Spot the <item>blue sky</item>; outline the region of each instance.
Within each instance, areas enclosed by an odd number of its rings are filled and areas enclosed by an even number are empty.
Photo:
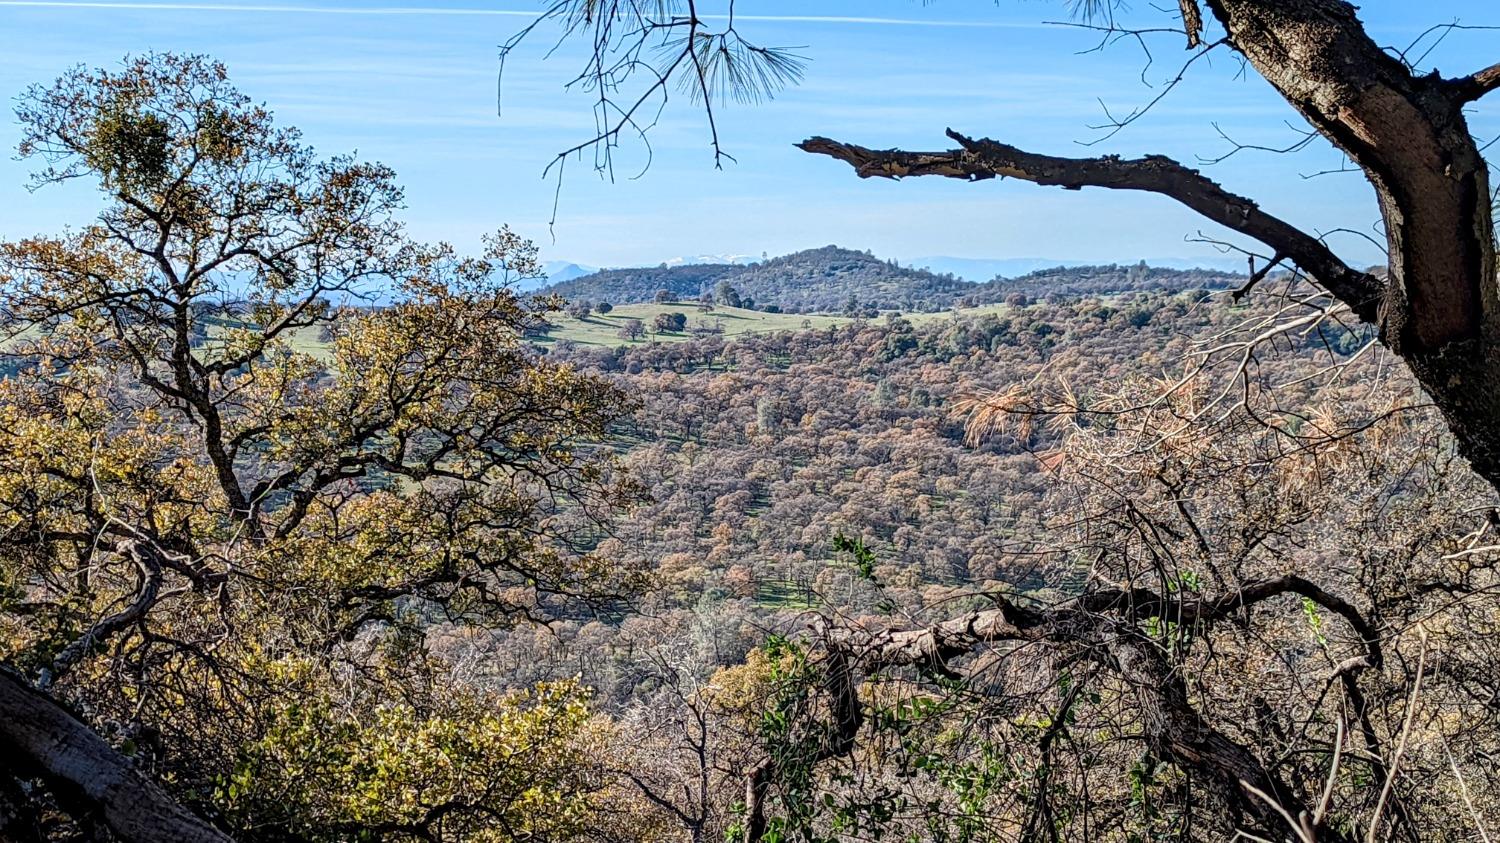
[[[1283,146],[1297,137],[1284,123],[1296,117],[1253,73],[1243,74],[1227,53],[1192,70],[1186,81],[1149,115],[1099,146],[1079,146],[1099,136],[1101,101],[1118,115],[1146,102],[1160,89],[1143,84],[1140,48],[1123,43],[1103,52],[1082,53],[1096,40],[1079,30],[1045,24],[1067,17],[1062,3],[1047,0],[863,0],[863,2],[739,1],[746,36],[769,45],[796,46],[810,60],[803,84],[757,106],[728,106],[718,113],[725,148],[738,160],[715,171],[703,115],[684,101],[672,103],[651,137],[654,149],[651,169],[631,179],[644,156],[637,146],[623,149],[615,182],[602,179],[576,161],[566,170],[555,227],[549,232],[556,185],[541,172],[555,154],[593,131],[588,94],[563,90],[583,58],[571,45],[546,60],[547,30],[506,64],[503,114],[496,115],[497,47],[543,5],[539,0],[183,0],[183,2],[0,2],[0,97],[10,102],[28,83],[50,80],[73,63],[114,64],[129,52],[205,52],[225,61],[236,83],[325,152],[355,151],[393,166],[409,191],[407,219],[415,234],[464,246],[505,222],[542,244],[544,257],[600,265],[647,264],[682,254],[775,254],[831,243],[897,256],[1055,257],[1083,262],[1216,253],[1188,240],[1221,233],[1161,197],[1084,190],[1081,194],[1011,182],[970,184],[930,178],[896,182],[857,180],[844,165],[800,153],[791,144],[816,133],[873,147],[946,148],[945,127],[1007,141],[1041,153],[1165,153],[1191,163],[1229,150],[1213,124],[1242,143]],[[1325,144],[1291,157],[1247,152],[1205,169],[1229,188],[1251,194],[1272,212],[1319,231],[1368,228],[1377,218],[1370,192],[1355,174],[1304,179],[1303,174],[1338,167],[1339,157]],[[94,200],[82,184],[30,194],[23,188],[28,166],[0,159],[0,237],[18,237],[88,221]],[[1404,47],[1433,23],[1500,24],[1493,0],[1367,0],[1361,13],[1377,41]],[[1500,60],[1500,31],[1453,32],[1425,61],[1451,76]],[[1144,81],[1159,86],[1178,71],[1183,46],[1173,39],[1152,43],[1155,60]],[[1334,244],[1354,262],[1375,263],[1379,252],[1358,237],[1335,234]],[[1500,111],[1493,103],[1472,116],[1476,133],[1500,135]],[[8,113],[0,121],[0,145],[13,150],[18,128]]]

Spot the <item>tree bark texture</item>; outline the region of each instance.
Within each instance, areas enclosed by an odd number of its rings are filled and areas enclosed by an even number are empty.
[[[46,694],[35,689],[12,671],[0,669],[0,754],[7,774],[39,777],[72,801],[83,802],[97,812],[115,836],[128,843],[230,843],[232,839],[180,805],[83,723]]]

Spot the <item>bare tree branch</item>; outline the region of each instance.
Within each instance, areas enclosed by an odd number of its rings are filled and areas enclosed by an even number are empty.
[[[1462,102],[1472,102],[1500,88],[1500,62],[1468,76],[1456,80],[1457,96]]]
[[[96,622],[84,633],[61,650],[46,669],[42,670],[37,685],[44,690],[86,656],[97,646],[121,631],[141,621],[156,604],[162,581],[162,566],[156,557],[157,549],[141,547],[139,541],[130,540],[121,543],[121,549],[135,561],[138,571],[138,589],[133,601],[119,611]]]
[[[823,630],[829,654],[826,686],[832,717],[812,764],[848,754],[863,723],[854,668],[869,673],[910,666],[927,673],[959,677],[948,663],[993,642],[1039,642],[1080,647],[1134,689],[1147,743],[1164,758],[1205,775],[1217,796],[1236,811],[1248,813],[1264,826],[1273,827],[1284,811],[1298,816],[1307,809],[1306,797],[1265,766],[1248,748],[1212,726],[1193,705],[1181,674],[1172,668],[1159,644],[1138,626],[1156,617],[1186,626],[1214,623],[1265,601],[1284,596],[1300,596],[1342,617],[1360,638],[1365,654],[1347,670],[1380,666],[1382,655],[1375,631],[1353,605],[1300,576],[1288,575],[1253,582],[1213,599],[1176,597],[1141,588],[1104,588],[1044,609],[1023,606],[1001,595],[991,595],[996,609],[974,612],[923,628],[904,630],[841,626]],[[779,771],[774,756],[746,774],[746,843],[755,843],[765,830],[763,798]],[[1329,832],[1328,840],[1348,840],[1344,835]]]
[[[971,139],[950,129],[946,134],[963,148],[941,152],[910,152],[898,150],[876,150],[815,136],[798,145],[803,151],[826,155],[850,164],[861,178],[935,175],[977,181],[1003,176],[1073,190],[1089,187],[1143,191],[1168,196],[1217,223],[1262,242],[1297,263],[1326,289],[1345,303],[1364,321],[1375,323],[1385,287],[1376,277],[1349,267],[1319,239],[1260,209],[1253,200],[1231,193],[1201,173],[1162,155],[1127,160],[1116,156],[1069,158],[1037,154],[988,139]]]
[[[1276,253],[1260,270],[1255,270],[1253,265],[1254,261],[1253,256],[1250,261],[1252,273],[1243,285],[1231,293],[1232,299],[1238,304],[1253,288],[1286,259],[1286,255],[1282,253]]]

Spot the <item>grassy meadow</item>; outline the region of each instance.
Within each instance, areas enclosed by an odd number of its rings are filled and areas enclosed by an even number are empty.
[[[607,347],[655,342],[681,342],[693,337],[692,329],[702,324],[722,326],[724,337],[826,328],[851,323],[853,318],[841,315],[769,313],[756,310],[719,306],[708,312],[698,312],[696,302],[617,304],[609,314],[591,313],[582,320],[563,314],[555,314],[549,318],[556,326],[539,344],[546,345],[563,339],[579,344]],[[652,324],[658,313],[682,313],[687,317],[688,331],[655,333]],[[952,319],[954,310],[934,313],[916,313],[903,315],[916,326]],[[619,334],[628,319],[640,319],[648,333],[639,340],[627,341]],[[970,317],[1007,311],[1008,305],[998,304],[961,310],[963,315]]]

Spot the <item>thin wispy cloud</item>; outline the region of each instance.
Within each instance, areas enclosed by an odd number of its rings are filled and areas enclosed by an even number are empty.
[[[186,11],[285,14],[449,16],[474,16],[536,18],[542,16],[540,12],[525,10],[448,7],[338,6],[153,2],[113,2],[102,0],[0,0],[0,7],[79,9],[112,9],[134,11]],[[743,21],[890,26],[911,26],[953,28],[1023,29],[1038,28],[1041,24],[994,21],[890,18],[884,17],[812,15],[754,15],[736,14],[734,19]],[[704,19],[725,20],[728,16],[708,14],[699,16]]]

